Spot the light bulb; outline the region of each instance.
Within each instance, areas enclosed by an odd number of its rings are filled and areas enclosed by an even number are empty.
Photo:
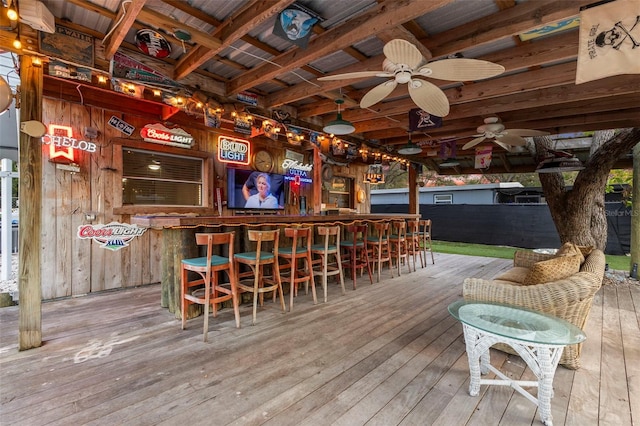
[[[7,11],[7,17],[12,21],[17,21],[18,19],[18,14],[14,7],[12,6],[13,7],[9,7]]]
[[[22,44],[19,38],[19,36],[17,36],[15,40],[14,40],[12,44],[15,49],[20,49],[22,48]]]

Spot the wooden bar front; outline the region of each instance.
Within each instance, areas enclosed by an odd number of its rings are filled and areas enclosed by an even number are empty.
[[[325,225],[335,224],[348,225],[357,222],[372,223],[378,221],[394,219],[419,219],[420,215],[414,214],[340,214],[336,215],[311,215],[307,216],[293,215],[250,215],[228,216],[200,216],[196,217],[178,216],[131,216],[131,223],[140,226],[162,230],[162,253],[161,306],[169,308],[170,312],[175,313],[176,318],[180,318],[180,280],[181,262],[183,258],[197,257],[197,247],[195,243],[195,232],[223,232],[235,230],[236,234],[235,244],[237,252],[252,250],[245,238],[247,228],[258,227],[279,227],[296,224],[303,224],[311,226],[320,224]],[[190,312],[189,317],[200,312]]]

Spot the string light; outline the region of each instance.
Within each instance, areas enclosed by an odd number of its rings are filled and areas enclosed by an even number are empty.
[[[19,50],[20,49],[22,48],[22,43],[21,43],[19,35],[18,34],[12,44],[14,48]]]
[[[18,14],[14,6],[14,4],[12,1],[10,5],[8,8],[7,13],[7,17],[12,21],[17,21],[18,19]]]

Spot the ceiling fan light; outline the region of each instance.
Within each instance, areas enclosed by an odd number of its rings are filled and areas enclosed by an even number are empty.
[[[337,113],[337,119],[329,122],[322,130],[326,133],[337,135],[344,135],[352,133],[356,130],[352,123],[343,119],[340,112]]]

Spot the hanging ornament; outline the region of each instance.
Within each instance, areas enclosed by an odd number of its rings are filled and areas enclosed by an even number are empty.
[[[141,51],[150,56],[161,59],[170,55],[171,51],[171,46],[163,36],[159,32],[149,29],[142,29],[137,32],[135,37],[136,45]]]
[[[176,39],[180,41],[183,49],[183,53],[186,53],[186,49],[185,42],[189,42],[190,41],[192,37],[190,33],[188,31],[181,29],[174,28],[174,30],[173,34]]]

